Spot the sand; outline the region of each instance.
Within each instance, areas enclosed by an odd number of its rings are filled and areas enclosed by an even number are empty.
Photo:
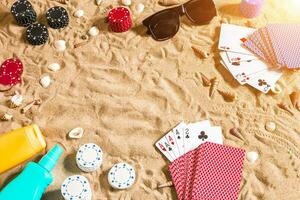
[[[222,126],[225,144],[259,152],[259,158],[254,165],[245,160],[239,200],[275,200],[279,199],[292,200],[298,199],[300,195],[299,185],[300,181],[300,139],[299,112],[291,107],[293,115],[277,107],[277,104],[283,102],[291,106],[288,95],[299,88],[299,72],[285,73],[279,83],[284,91],[279,94],[263,94],[247,86],[240,86],[221,65],[217,47],[221,21],[254,27],[260,27],[272,22],[300,22],[299,6],[295,7],[297,1],[268,0],[262,15],[255,19],[247,19],[240,16],[238,9],[238,1],[216,1],[219,14],[209,25],[195,26],[183,17],[181,27],[175,38],[164,42],[156,42],[145,34],[146,30],[140,25],[143,19],[156,11],[163,9],[155,0],[135,1],[145,3],[145,11],[141,14],[133,13],[135,27],[127,33],[117,34],[109,31],[104,21],[106,9],[110,4],[121,5],[116,1],[106,1],[99,7],[91,0],[70,0],[68,4],[64,5],[52,0],[41,1],[31,0],[39,16],[40,21],[45,22],[44,15],[50,6],[61,5],[67,8],[71,16],[78,9],[85,10],[85,16],[79,19],[72,17],[69,27],[61,31],[50,29],[50,39],[47,45],[36,47],[28,45],[24,40],[24,28],[17,26],[8,11],[14,0],[2,0],[0,4],[0,58],[1,62],[10,57],[17,56],[23,61],[25,68],[22,85],[14,88],[9,92],[0,93],[0,112],[12,111],[14,117],[13,121],[1,122],[1,132],[7,132],[21,126],[29,120],[40,126],[46,138],[49,150],[56,142],[65,147],[65,152],[53,173],[55,180],[44,195],[43,200],[61,200],[60,185],[68,175],[81,174],[88,178],[92,186],[94,200],[131,200],[166,200],[177,199],[174,188],[154,189],[158,184],[171,180],[167,168],[168,162],[154,146],[155,142],[165,133],[181,121],[191,122],[208,119],[215,125]],[[74,156],[79,146],[87,142],[94,142],[104,150],[104,161],[101,169],[93,173],[83,173],[76,167]],[[133,165],[137,172],[137,181],[131,189],[126,191],[116,191],[110,188],[107,182],[107,172],[113,164],[124,160]],[[41,98],[43,102],[41,106],[34,106],[27,114],[21,114],[19,109],[9,109],[7,103],[14,90],[19,90],[25,98],[24,103],[28,103],[35,98]],[[216,77],[220,82],[218,89],[235,93],[239,100],[227,103],[218,92],[209,99],[209,88],[202,85],[200,72],[211,78]],[[97,25],[101,32],[84,46],[74,49],[73,45],[82,42],[81,38],[93,25]],[[21,171],[24,164],[0,175],[0,188],[12,178]],[[67,139],[67,132],[78,126],[85,128],[84,138],[77,140]],[[62,53],[57,53],[53,46],[54,41],[61,39],[67,40],[67,50]],[[207,59],[201,59],[194,54],[190,45],[195,45],[211,54]],[[53,80],[49,88],[45,89],[40,86],[39,79],[45,73],[49,74]],[[234,127],[240,128],[245,141],[232,136],[228,131]],[[47,66],[55,61],[61,64],[62,69],[55,73],[48,70]],[[273,132],[265,131],[265,124],[268,120],[275,122],[278,128]]]

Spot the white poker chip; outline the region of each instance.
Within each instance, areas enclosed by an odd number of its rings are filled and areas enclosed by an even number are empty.
[[[92,196],[92,192],[88,181],[84,176],[78,175],[73,175],[75,176],[71,176],[65,179],[61,186],[61,192],[65,200],[91,200]]]
[[[76,157],[76,162],[78,167],[83,171],[87,172],[91,172],[96,170],[101,166],[102,162],[103,153],[101,148],[97,145],[92,143],[88,143],[81,146],[77,152]]]
[[[108,174],[108,181],[111,186],[116,189],[125,189],[129,188],[134,184],[136,177],[135,171],[133,167],[130,165],[126,163],[117,163],[119,164],[115,164],[110,170]]]

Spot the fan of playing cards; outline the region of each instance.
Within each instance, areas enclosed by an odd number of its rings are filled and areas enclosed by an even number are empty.
[[[218,48],[221,50],[220,54],[222,59],[221,63],[233,76],[241,85],[247,84],[251,86],[264,93],[268,93],[271,88],[274,88],[276,83],[280,78],[282,74],[278,69],[275,64],[275,60],[269,61],[265,55],[267,55],[266,51],[271,54],[271,49],[266,49],[263,51],[258,50],[257,46],[251,46],[257,50],[255,54],[244,46],[250,46],[251,37],[250,35],[257,33],[256,29],[250,28],[229,24],[222,24]]]
[[[223,141],[222,132],[220,127],[216,127],[210,126],[209,120],[190,124],[181,123],[169,132],[155,144],[157,147],[171,162],[169,169],[179,200],[196,200],[203,199],[234,200],[238,198],[245,151],[237,148],[222,145]]]

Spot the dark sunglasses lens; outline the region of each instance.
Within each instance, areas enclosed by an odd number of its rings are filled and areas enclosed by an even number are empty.
[[[149,27],[150,31],[153,36],[154,39],[162,41],[162,40],[166,40],[172,37],[178,32],[179,26],[179,15],[175,12],[171,10],[165,10],[165,11],[158,13],[152,17],[151,22],[150,20]]]
[[[212,18],[216,16],[216,9],[213,0],[193,0],[185,4],[186,14],[190,20],[191,20],[195,23],[200,24],[204,24],[209,22]]]

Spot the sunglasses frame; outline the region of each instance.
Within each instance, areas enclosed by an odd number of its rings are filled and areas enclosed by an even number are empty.
[[[147,27],[147,34],[151,35],[155,40],[160,41],[164,41],[171,38],[175,36],[179,30],[180,22],[180,17],[184,16],[184,15],[192,22],[197,24],[197,22],[190,16],[186,10],[186,6],[191,3],[198,1],[200,0],[191,0],[179,6],[174,7],[165,9],[158,12],[150,16],[144,20],[143,21],[143,25]],[[178,24],[176,32],[166,38],[156,38],[155,34],[153,32],[152,28],[150,27],[151,23],[151,21],[153,18],[153,17],[162,13],[164,12],[172,12],[176,14],[178,19]],[[209,21],[201,22],[201,25],[209,24],[208,23],[212,20],[207,20]],[[215,9],[215,11],[214,16],[218,15],[217,14]],[[211,0],[212,2],[214,1],[212,0]]]

